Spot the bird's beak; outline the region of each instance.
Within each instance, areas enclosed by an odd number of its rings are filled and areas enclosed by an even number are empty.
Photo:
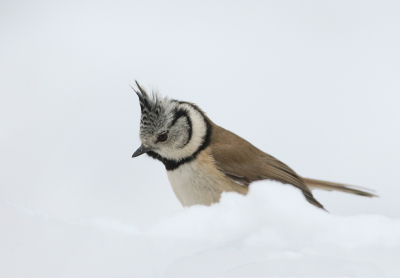
[[[145,147],[142,145],[133,153],[132,158],[142,155],[142,154],[146,153],[151,150],[151,148]]]

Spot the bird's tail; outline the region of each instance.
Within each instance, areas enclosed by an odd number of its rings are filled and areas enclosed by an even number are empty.
[[[379,196],[375,194],[367,191],[373,191],[371,190],[366,188],[355,186],[338,183],[331,182],[312,179],[307,178],[303,178],[303,179],[307,186],[311,189],[319,189],[331,191],[333,190],[338,191],[364,196],[369,197],[377,197]]]

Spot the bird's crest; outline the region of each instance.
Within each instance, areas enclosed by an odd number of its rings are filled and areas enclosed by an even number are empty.
[[[147,109],[147,112],[155,112],[156,114],[160,114],[158,113],[162,106],[161,103],[161,98],[159,94],[154,92],[152,93],[152,97],[149,96],[145,89],[141,87],[139,83],[135,80],[136,85],[138,89],[138,90],[131,86],[131,87],[135,92],[138,96],[142,113],[144,113]]]

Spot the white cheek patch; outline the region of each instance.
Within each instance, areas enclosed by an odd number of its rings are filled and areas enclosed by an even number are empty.
[[[158,153],[162,156],[169,159],[177,160],[181,160],[192,155],[200,148],[204,141],[207,131],[207,125],[203,116],[200,112],[195,109],[189,104],[184,103],[179,105],[179,108],[185,109],[188,113],[188,117],[190,118],[192,125],[192,135],[191,139],[183,148],[179,148],[159,150]]]

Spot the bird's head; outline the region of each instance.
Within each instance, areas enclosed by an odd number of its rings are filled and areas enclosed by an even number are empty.
[[[204,114],[198,107],[193,104],[179,101],[163,97],[157,93],[154,93],[150,96],[136,81],[137,89],[134,89],[139,98],[141,111],[140,134],[140,139],[142,144],[135,152],[132,157],[136,157],[144,153],[160,160],[166,165],[165,161],[179,162],[192,156],[200,149],[204,149],[209,140],[211,130],[211,126]]]

